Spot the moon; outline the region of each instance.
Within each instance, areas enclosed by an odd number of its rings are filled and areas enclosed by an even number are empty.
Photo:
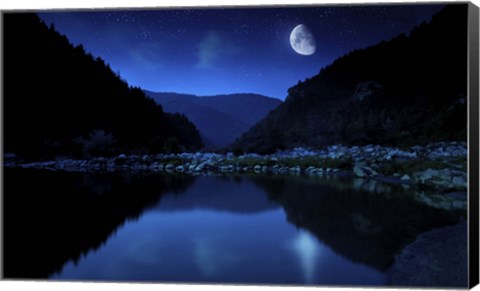
[[[290,36],[290,42],[291,46],[295,52],[301,55],[311,55],[315,53],[316,49],[316,45],[315,40],[313,35],[308,28],[308,27],[302,24],[299,24],[291,31]]]

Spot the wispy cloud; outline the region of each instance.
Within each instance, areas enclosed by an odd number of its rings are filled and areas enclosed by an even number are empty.
[[[219,57],[222,51],[221,48],[222,41],[220,35],[217,31],[208,31],[204,37],[201,41],[198,46],[198,61],[195,67],[200,68],[210,68],[214,67],[215,62]]]
[[[138,47],[129,51],[129,55],[136,65],[145,68],[149,70],[154,70],[163,67],[162,61],[159,52],[161,45],[159,42],[148,42],[150,43],[145,43]]]

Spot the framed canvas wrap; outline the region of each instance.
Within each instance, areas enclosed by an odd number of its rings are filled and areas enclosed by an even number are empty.
[[[8,280],[37,280],[53,282],[104,282],[343,287],[470,288],[478,284],[479,209],[478,190],[479,113],[478,6],[468,2],[334,4],[209,7],[10,10],[2,11],[2,277]]]

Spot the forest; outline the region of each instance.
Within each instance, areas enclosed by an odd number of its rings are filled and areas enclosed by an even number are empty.
[[[440,141],[466,141],[467,104],[466,100],[467,86],[467,5],[448,5],[437,13],[429,23],[423,23],[412,30],[408,35],[402,34],[392,39],[367,48],[353,51],[342,57],[325,67],[316,75],[290,88],[287,99],[264,119],[234,142],[231,148],[237,152],[250,152],[269,153],[298,146],[309,147],[320,147],[331,144],[357,145],[376,144],[391,146],[404,146],[423,145]]]
[[[111,156],[126,152],[131,153],[145,153],[193,151],[203,147],[203,143],[196,127],[184,115],[165,113],[160,105],[146,96],[140,88],[131,87],[100,58],[95,58],[81,46],[73,46],[65,36],[58,33],[53,25],[49,27],[34,13],[5,13],[4,18],[4,85],[4,151],[14,153],[32,159],[44,159],[62,156]]]

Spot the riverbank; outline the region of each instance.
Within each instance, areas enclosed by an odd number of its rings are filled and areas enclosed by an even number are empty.
[[[464,222],[453,226],[449,226],[429,231],[418,236],[414,242],[403,249],[403,250],[397,257],[394,264],[388,272],[389,284],[396,286],[423,287],[452,287],[467,288],[468,282],[467,222]]]
[[[353,176],[365,179],[374,179],[392,183],[397,183],[410,187],[417,187],[422,190],[431,190],[443,192],[466,191],[467,187],[467,147],[465,142],[444,142],[421,146],[414,146],[404,149],[374,145],[346,147],[339,145],[332,145],[319,150],[297,148],[268,155],[246,154],[236,156],[232,153],[223,154],[215,153],[191,153],[144,155],[131,155],[121,154],[115,157],[99,157],[87,159],[61,159],[38,162],[25,162],[13,154],[4,154],[4,167],[35,168],[56,171],[85,172],[105,171],[110,172],[122,171],[135,172],[149,171],[156,172],[199,174],[211,172],[227,173],[284,174],[319,176],[332,176],[336,175]]]

